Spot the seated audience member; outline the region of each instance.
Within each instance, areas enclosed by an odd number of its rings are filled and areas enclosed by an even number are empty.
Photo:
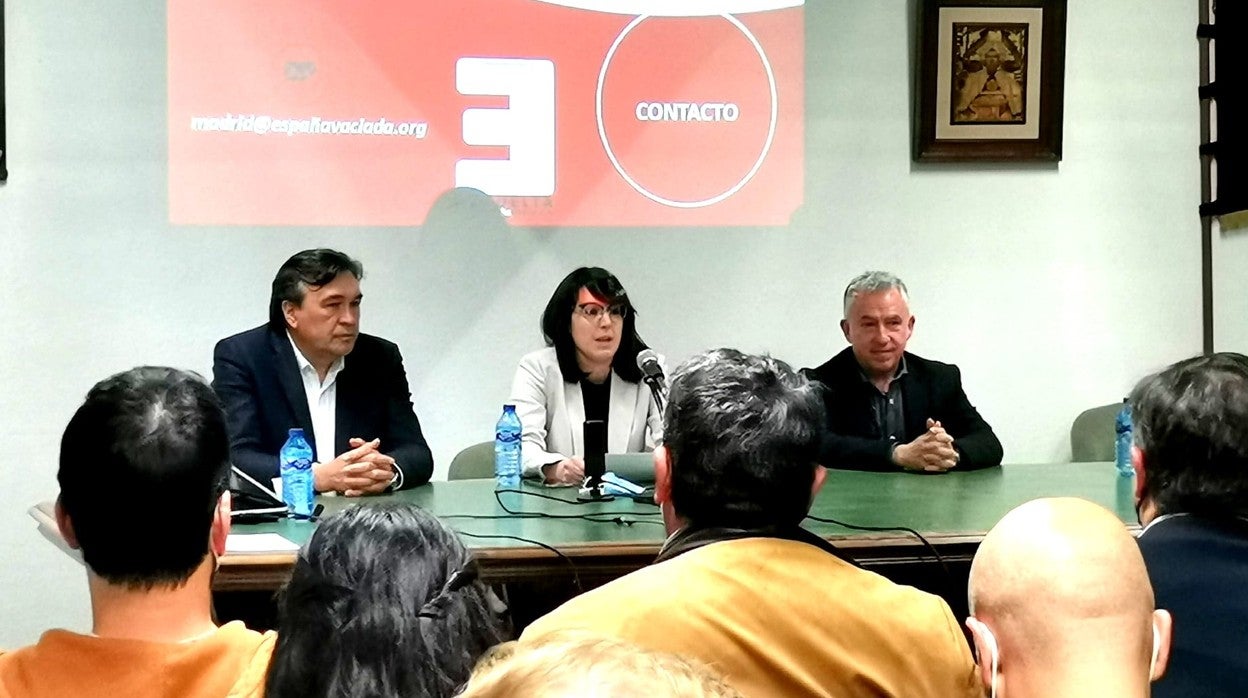
[[[296,560],[290,582],[281,594],[279,635],[267,682],[267,698],[324,698],[344,696],[416,696],[426,698],[450,697],[465,682],[479,657],[508,634],[498,601],[476,577],[476,564],[457,536],[435,517],[413,505],[388,503],[347,508],[321,523]]]
[[[615,698],[740,698],[740,694],[727,685],[707,668],[668,653],[649,651],[622,641],[588,635],[573,634],[530,645],[506,644],[485,659],[474,671],[462,698],[582,698],[596,696]]]
[[[302,428],[314,452],[314,484],[317,491],[361,495],[425,484],[433,471],[432,455],[413,409],[402,358],[395,343],[359,332],[362,265],[341,252],[317,248],[295,254],[282,265],[273,280],[268,324],[221,340],[214,349],[213,386],[226,407],[233,463],[264,484],[278,476],[278,454],[292,428]]]
[[[583,421],[600,420],[607,422],[608,453],[651,451],[662,436],[661,417],[637,364],[637,353],[647,348],[636,329],[636,312],[620,282],[605,269],[581,267],[570,274],[558,285],[542,316],[542,330],[548,347],[523,356],[512,383],[510,402],[514,403],[523,426],[522,455],[524,476],[539,477],[549,484],[579,484],[584,478]]]
[[[92,608],[92,627],[90,635],[51,629],[34,645],[0,656],[0,697],[44,698],[78,696],[189,698],[260,696],[275,637],[252,632],[237,621],[218,627],[212,617],[211,581],[230,528],[230,496],[227,490],[228,442],[221,406],[210,387],[196,375],[168,368],[144,367],[118,374],[95,385],[66,427],[61,444],[55,519],[67,545],[82,551]]]
[[[1058,697],[1069,698],[1139,698],[1148,696],[1150,682],[1164,673],[1170,640],[1171,617],[1165,610],[1156,610],[1145,567],[1134,540],[1116,515],[1089,501],[1071,498],[1033,500],[1012,510],[986,535],[975,556],[969,578],[969,605],[972,616],[967,622],[979,656],[982,682],[994,698]]]
[[[1000,465],[1004,454],[999,439],[965,396],[958,367],[923,358],[905,351],[916,321],[908,306],[907,286],[897,276],[879,271],[863,273],[848,284],[843,299],[842,333],[851,345],[817,368],[803,370],[807,377],[822,383],[829,427],[820,452],[821,461],[826,467],[882,471],[944,472],[954,468],[966,470]]]
[[[1248,357],[1231,352],[1184,360],[1141,382],[1131,395],[1135,446],[1132,452],[1136,476],[1136,499],[1140,522],[1145,525],[1139,543],[1158,602],[1174,615],[1174,642],[1168,674],[1154,686],[1154,694],[1162,698],[1212,698],[1248,696],[1248,557]]]
[[[585,631],[623,639],[648,649],[692,657],[724,673],[724,679],[745,696],[786,696],[946,698],[981,694],[967,643],[944,600],[860,569],[826,541],[800,527],[827,473],[817,461],[825,411],[815,386],[777,360],[721,349],[694,356],[675,371],[665,415],[663,446],[656,451],[656,494],[670,535],[655,564],[581,595],[528,626],[521,639],[523,645],[563,631]]]

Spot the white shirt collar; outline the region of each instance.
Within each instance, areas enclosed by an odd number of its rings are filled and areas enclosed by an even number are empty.
[[[1142,536],[1150,529],[1157,524],[1168,519],[1186,516],[1189,514],[1183,513],[1177,513],[1175,514],[1165,514],[1158,516],[1153,519],[1141,530],[1139,535]]]
[[[301,374],[307,374],[310,370],[312,375],[317,377],[319,383],[323,387],[333,383],[337,375],[345,366],[345,356],[338,357],[332,364],[323,381],[319,381],[319,374],[315,368],[298,347],[288,329],[287,335],[296,359],[297,365]]]

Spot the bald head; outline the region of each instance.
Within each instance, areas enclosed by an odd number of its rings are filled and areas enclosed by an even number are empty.
[[[1113,661],[1129,668],[1148,667],[1152,653],[1154,596],[1137,544],[1116,516],[1092,502],[1071,498],[1033,500],[1011,511],[987,534],[976,555],[970,572],[969,599],[971,613],[995,633],[1003,662],[1067,667]]]

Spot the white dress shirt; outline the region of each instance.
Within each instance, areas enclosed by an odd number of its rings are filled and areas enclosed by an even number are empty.
[[[345,365],[345,356],[335,360],[328,371],[324,380],[320,380],[317,370],[302,353],[288,331],[288,335],[299,369],[311,418],[316,445],[315,462],[320,463],[327,463],[335,459],[339,454],[335,453],[336,431],[336,378]],[[396,462],[390,486],[397,488],[402,487],[403,473],[401,468]]]
[[[336,434],[336,379],[345,364],[345,357],[340,357],[332,364],[323,382],[321,381],[317,370],[302,353],[288,333],[299,369],[310,413],[315,441],[315,460],[319,463],[328,463],[339,455],[334,453]]]

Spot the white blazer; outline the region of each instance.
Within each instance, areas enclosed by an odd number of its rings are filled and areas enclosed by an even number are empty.
[[[514,404],[522,426],[522,458],[524,475],[538,477],[542,466],[574,456],[584,456],[583,429],[585,418],[582,390],[579,382],[569,383],[564,380],[554,348],[549,347],[525,355],[520,361],[512,383],[509,403]],[[613,372],[609,403],[607,444],[609,453],[643,452],[653,450],[662,437],[662,416],[655,406],[649,387],[641,383],[628,382]]]

